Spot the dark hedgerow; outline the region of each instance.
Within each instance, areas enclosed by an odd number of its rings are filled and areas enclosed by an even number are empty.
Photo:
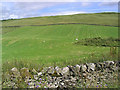
[[[95,37],[97,38],[88,38],[80,40],[74,43],[78,45],[92,46],[98,46],[111,47],[120,47],[120,45],[117,43],[120,43],[120,39],[116,39],[115,37],[115,39],[111,37],[109,38],[104,39],[100,37]]]

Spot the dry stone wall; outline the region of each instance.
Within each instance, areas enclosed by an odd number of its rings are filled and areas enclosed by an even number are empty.
[[[69,66],[61,68],[57,66],[55,67],[44,67],[43,69],[39,70],[35,70],[34,68],[31,70],[28,69],[30,68],[25,68],[25,67],[19,70],[15,67],[10,70],[10,72],[8,72],[4,73],[3,78],[4,76],[3,84],[3,88],[25,88],[23,87],[30,88],[74,88],[85,88],[83,87],[90,88],[107,88],[109,84],[110,83],[114,84],[117,82],[118,84],[118,71],[120,66],[120,62],[118,61],[107,61],[105,62],[91,63],[87,63],[73,66]]]

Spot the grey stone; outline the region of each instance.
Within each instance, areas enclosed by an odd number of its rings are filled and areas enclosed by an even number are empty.
[[[86,65],[82,65],[81,68],[81,69],[84,73],[87,69],[87,66]]]
[[[62,81],[61,85],[63,86],[64,84]]]
[[[76,82],[77,79],[72,77],[71,80],[72,82]]]
[[[54,67],[49,67],[48,74],[53,74],[55,70]]]
[[[50,67],[44,67],[41,72],[43,73],[41,74],[46,74],[48,72],[49,68]]]
[[[103,68],[103,64],[101,63],[96,63],[95,70],[96,68],[96,71],[102,70]]]
[[[39,71],[38,76],[42,76],[42,72],[40,72]]]
[[[50,86],[50,88],[57,88],[58,86],[57,84],[57,86],[53,84],[53,85]]]
[[[107,61],[105,62],[106,66],[110,67],[108,66],[113,65],[114,65],[114,61]]]
[[[34,79],[37,80],[38,80],[39,76],[38,78],[38,75],[34,75]]]
[[[11,69],[11,71],[14,76],[15,77],[19,77],[20,75],[20,73],[16,67],[15,67]]]
[[[95,64],[93,63],[89,63],[87,64],[89,73],[90,71],[94,71],[95,69]]]
[[[75,68],[76,72],[79,73],[81,65],[80,67],[80,65],[76,65]]]
[[[67,66],[69,67],[70,75],[75,76],[77,75],[77,72],[75,67],[73,66]]]
[[[56,68],[55,66],[55,70],[57,73],[57,75],[62,75],[62,69],[57,66]]]
[[[69,68],[68,67],[64,67],[62,70],[62,75],[69,75]]]

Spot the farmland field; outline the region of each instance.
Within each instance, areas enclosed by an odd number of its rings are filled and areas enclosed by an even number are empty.
[[[7,30],[10,32],[3,33],[3,39],[2,37],[3,43],[3,54],[2,52],[3,58],[3,62],[7,61],[20,60],[31,61],[34,63],[47,64],[56,62],[57,63],[61,63],[67,61],[69,61],[67,62],[74,60],[75,62],[73,63],[77,63],[84,58],[87,58],[91,53],[95,53],[95,55],[99,57],[99,55],[108,53],[110,48],[108,47],[89,46],[75,45],[74,43],[76,42],[76,38],[80,39],[89,38],[99,37],[106,38],[110,37],[117,38],[118,31],[117,27],[110,27],[100,26],[82,25],[58,25],[54,26],[37,26],[33,27],[31,26],[16,28],[6,28],[2,30]]]
[[[118,38],[118,27],[105,26],[89,25],[76,24],[58,25],[39,26],[30,26],[28,25],[32,25],[32,22],[33,21],[37,21],[36,17],[31,19],[25,19],[21,20],[26,22],[21,23],[18,21],[20,20],[13,20],[3,21],[3,26],[14,26],[19,24],[19,25],[23,25],[23,23],[28,26],[18,27],[3,27],[2,36],[2,59],[3,63],[9,62],[22,61],[28,63],[44,65],[51,65],[56,64],[62,66],[70,64],[74,65],[75,64],[87,62],[96,62],[100,60],[104,59],[104,56],[109,56],[110,51],[110,47],[92,46],[76,45],[75,42],[77,42],[76,39],[80,40],[88,38],[94,38],[99,37],[104,38],[108,38],[112,37],[113,38]],[[109,19],[102,23],[104,25],[117,25],[117,23],[110,22],[111,20],[116,21],[117,19],[116,14],[113,16],[111,13],[108,17]],[[103,18],[107,15],[105,14],[95,14],[99,16],[100,15],[104,16],[99,18],[105,19]],[[42,19],[38,18],[38,22],[43,19],[45,19],[45,21],[47,20],[46,17],[41,17],[43,18]],[[60,18],[64,17],[66,16],[59,16],[55,16],[55,18]],[[93,23],[88,20],[88,24]],[[45,24],[44,21],[40,23],[39,24]],[[31,20],[31,22],[27,22],[26,20],[30,20]],[[37,24],[38,23],[34,22],[33,23],[33,25]],[[93,56],[92,60],[91,61],[90,57]],[[110,60],[110,58],[106,58],[106,60]],[[84,16],[80,15],[79,15],[80,18]],[[78,15],[75,15],[73,17],[77,16],[78,19]],[[98,18],[97,17],[96,21],[100,19]],[[110,19],[111,15],[112,15],[112,19]],[[54,18],[52,17],[47,17],[47,18]],[[72,16],[68,16],[65,17],[72,17]],[[93,22],[94,24],[98,22]],[[48,19],[48,21],[50,20],[52,19]],[[77,23],[77,19],[75,19],[76,21]],[[19,23],[15,23],[16,21]],[[89,19],[91,16],[90,14]],[[55,21],[58,23],[60,22]],[[68,19],[71,20],[73,19]],[[110,23],[105,23],[108,22]],[[50,23],[45,23],[48,24]]]

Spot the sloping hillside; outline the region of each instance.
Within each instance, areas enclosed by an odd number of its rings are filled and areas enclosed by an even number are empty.
[[[73,15],[57,16],[50,16],[42,17],[26,18],[22,19],[12,20],[3,21],[2,24],[4,26],[13,26],[28,25],[41,25],[50,24],[65,23],[79,23],[94,24],[109,25],[117,26],[118,24],[118,13],[96,13],[94,14],[79,14]]]
[[[89,23],[100,24],[113,25],[117,25],[117,14],[82,14],[78,15],[61,16],[43,17],[29,18],[17,20],[11,20],[3,21],[3,26],[27,25],[27,26],[21,27],[11,27],[3,28],[2,43],[2,58],[3,62],[7,62],[7,61],[11,62],[15,62],[17,60],[21,60],[25,62],[25,61],[30,63],[31,62],[35,64],[48,65],[56,63],[58,65],[79,64],[77,63],[84,62],[93,62],[101,60],[108,60],[112,59],[113,60],[109,55],[110,53],[110,47],[91,46],[77,45],[74,43],[78,40],[76,39],[80,40],[88,38],[94,38],[99,37],[103,38],[103,39],[112,37],[113,38],[118,38],[118,27],[103,26],[89,25],[74,24],[64,25],[59,25],[39,26],[29,26],[30,25],[40,25],[54,23],[52,24],[61,23]],[[107,56],[109,56],[110,57],[104,58]],[[90,60],[91,56],[92,54],[92,60],[91,58]]]

